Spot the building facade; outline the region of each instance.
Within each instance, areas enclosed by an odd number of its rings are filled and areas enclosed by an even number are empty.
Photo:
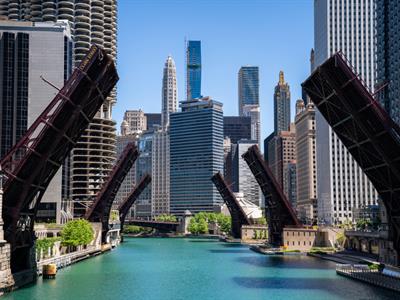
[[[261,144],[261,131],[260,110],[260,106],[258,105],[244,105],[242,109],[243,109],[243,116],[248,117],[250,117],[251,121],[251,138],[252,140],[256,140],[258,145],[260,146]]]
[[[290,124],[290,113],[291,109],[290,104],[291,99],[290,96],[290,89],[289,85],[285,81],[284,76],[284,72],[280,70],[279,77],[279,81],[275,88],[274,97],[274,131],[276,135],[281,131],[288,131]]]
[[[243,114],[243,105],[259,105],[259,70],[258,66],[242,66],[238,73],[238,103],[239,115],[242,116]]]
[[[0,121],[0,131],[1,135],[0,144],[0,157],[2,157],[15,145],[37,118],[53,99],[57,92],[54,88],[44,81],[41,77],[62,88],[65,81],[71,74],[73,65],[71,32],[69,24],[61,21],[56,23],[32,22],[0,21]],[[60,169],[51,182],[42,199],[38,213],[38,219],[46,221],[61,221],[62,179],[62,170]]]
[[[187,100],[193,100],[191,99],[201,98],[201,41],[196,41],[190,40],[187,42],[186,55],[186,78]]]
[[[144,112],[140,109],[138,110],[129,110],[125,111],[124,115],[123,120],[127,125],[127,130],[126,134],[140,134],[147,130],[147,117],[146,117]]]
[[[307,106],[302,105],[300,110],[298,110],[295,118],[296,138],[297,185],[297,210],[299,218],[303,221],[304,224],[309,224],[312,222],[317,220],[317,166],[316,143],[316,132],[315,109],[314,105],[311,101]]]
[[[157,127],[160,127],[162,123],[161,120],[161,113],[145,113],[146,121],[146,130],[153,130]]]
[[[257,144],[257,141],[251,140],[239,140],[236,144],[232,144],[232,181],[233,185],[232,187],[234,192],[238,192],[243,194],[244,199],[260,207],[261,205],[261,191],[259,186],[249,167],[245,161],[242,156],[252,145]]]
[[[90,48],[91,44],[100,45],[115,61],[117,54],[117,0],[82,1],[68,0],[63,1],[55,0],[40,1],[28,0],[24,1],[2,0],[0,7],[0,16],[4,16],[12,20],[21,20],[39,22],[54,22],[58,20],[70,21],[73,40],[75,66],[79,64]],[[69,192],[64,194],[63,198],[73,198],[75,206],[83,208],[92,201],[109,174],[115,161],[115,143],[116,139],[115,130],[115,123],[112,119],[112,107],[116,100],[116,93],[115,88],[93,119],[71,153],[64,166],[65,170],[63,179]]]
[[[400,124],[400,48],[399,44],[400,36],[400,5],[399,1],[381,0],[377,0],[376,8],[377,10],[377,22],[376,26],[377,34],[377,81],[376,88],[378,89],[383,88],[379,95],[379,99],[382,105],[397,124]]]
[[[292,165],[296,163],[296,133],[294,124],[292,123],[289,128],[291,130],[285,131],[281,131],[276,135],[272,136],[268,143],[268,164],[274,176],[277,181],[281,186],[286,196],[289,198],[289,195],[293,195],[294,191],[290,189],[293,185],[291,185],[289,179],[291,174]],[[292,180],[293,183],[293,177]]]
[[[214,206],[219,206],[222,200],[216,188],[210,179],[217,172],[223,172],[223,117],[222,104],[209,98],[203,98],[190,101],[181,102],[181,112],[171,113],[170,118],[170,202],[171,213],[177,215],[183,215],[184,211],[188,210],[194,213],[202,211],[213,211]]]
[[[251,117],[237,116],[223,116],[224,126],[224,138],[229,137],[231,143],[235,144],[242,139],[251,140],[252,127],[251,124]]]
[[[175,63],[171,56],[168,56],[167,60],[166,60],[163,72],[162,98],[162,112],[161,119],[162,127],[166,130],[169,126],[169,113],[177,111],[178,102],[177,99],[177,91],[176,70]]]
[[[314,7],[314,63],[316,68],[335,52],[341,50],[367,85],[372,89],[375,83],[376,66],[375,31],[375,0],[350,0],[344,2],[340,0],[314,0]],[[352,209],[364,205],[376,204],[377,196],[376,191],[361,169],[343,145],[320,113],[316,112],[317,171],[318,183],[318,217],[320,222],[331,224],[343,222],[347,219],[352,219]]]

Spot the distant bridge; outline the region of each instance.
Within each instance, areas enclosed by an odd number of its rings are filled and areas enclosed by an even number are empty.
[[[156,229],[163,232],[175,232],[180,224],[180,222],[168,222],[151,220],[133,219],[126,219],[125,221],[125,225],[134,225],[144,227],[148,227]]]

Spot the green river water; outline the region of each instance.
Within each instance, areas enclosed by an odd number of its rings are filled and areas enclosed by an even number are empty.
[[[110,299],[159,300],[222,300],[282,299],[289,300],[304,299],[308,300],[321,299],[325,300],[334,299],[400,299],[400,295],[345,278],[336,275],[333,263],[305,256],[264,256],[250,251],[246,246],[230,244],[203,239],[165,238],[128,238],[122,245],[110,252],[73,265],[59,271],[56,279],[46,280],[39,278],[37,283],[6,295],[3,299],[34,300],[50,299],[54,300],[87,299],[95,300]]]

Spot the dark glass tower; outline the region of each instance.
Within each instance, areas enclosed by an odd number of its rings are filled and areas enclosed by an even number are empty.
[[[286,131],[289,129],[290,121],[290,90],[289,86],[284,79],[284,75],[283,71],[280,71],[279,76],[279,82],[275,88],[274,99],[274,131],[276,135],[281,131]]]
[[[259,68],[256,66],[244,66],[240,68],[238,76],[238,93],[239,115],[242,116],[243,114],[243,105],[259,105]]]
[[[377,80],[376,91],[380,90],[379,95],[379,99],[382,105],[396,122],[400,125],[400,48],[399,44],[400,36],[400,5],[399,1],[385,0],[378,0],[377,3],[377,62]]]
[[[188,41],[187,44],[187,75],[187,100],[191,100],[197,98],[201,98],[201,41]]]

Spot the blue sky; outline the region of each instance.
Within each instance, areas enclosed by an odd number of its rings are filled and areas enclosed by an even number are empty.
[[[309,59],[310,51],[313,46],[313,0],[118,0],[118,70],[120,78],[118,85],[118,100],[113,112],[113,117],[118,123],[118,129],[125,110],[140,108],[146,112],[161,112],[161,90],[163,65],[168,55],[172,55],[176,63],[179,101],[184,100],[185,95],[184,64],[185,59],[184,38],[202,40],[202,94],[222,102],[224,106],[224,115],[237,115],[237,73],[241,65],[256,65],[260,67],[260,97],[262,132],[263,139],[273,130],[273,92],[281,69],[285,72],[285,78],[291,87],[292,118],[296,99],[301,97],[301,82],[305,80],[310,72]]]

